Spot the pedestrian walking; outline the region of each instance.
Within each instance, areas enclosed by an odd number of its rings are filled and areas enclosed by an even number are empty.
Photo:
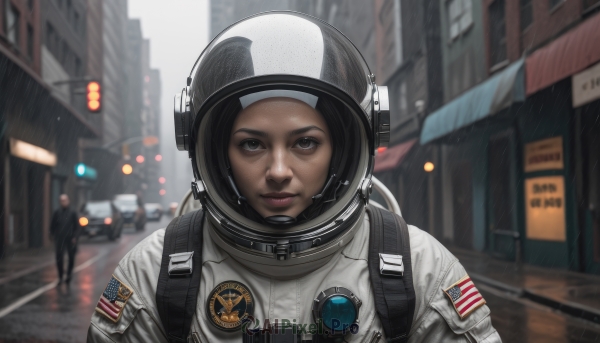
[[[65,194],[61,194],[59,199],[60,203],[60,208],[55,211],[52,218],[50,231],[51,237],[55,243],[56,258],[59,280],[59,285],[63,280],[64,258],[65,251],[69,257],[67,273],[65,281],[68,286],[70,282],[76,253],[80,226],[78,222],[76,211],[71,210],[69,197]]]

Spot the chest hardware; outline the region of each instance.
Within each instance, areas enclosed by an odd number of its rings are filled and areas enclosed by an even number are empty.
[[[351,291],[343,287],[332,287],[320,292],[314,300],[312,309],[313,319],[317,325],[322,325],[325,329],[324,337],[342,337],[350,333],[357,333],[359,329],[359,309],[363,302]]]
[[[194,252],[185,252],[173,254],[169,254],[170,262],[169,260],[168,272],[169,276],[191,275],[193,270],[193,259],[192,259]]]
[[[385,254],[379,252],[380,262],[380,275],[397,276],[403,276],[404,271],[404,267],[401,255]]]
[[[370,341],[368,342],[371,343],[378,343],[380,340],[382,336],[381,332],[377,331],[375,332],[374,332]]]

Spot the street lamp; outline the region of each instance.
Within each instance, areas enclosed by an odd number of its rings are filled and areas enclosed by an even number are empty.
[[[434,164],[431,162],[426,162],[424,165],[424,170],[427,172],[432,172],[434,169]]]
[[[130,175],[133,171],[133,169],[131,165],[129,164],[124,164],[122,168],[122,172],[126,175]]]

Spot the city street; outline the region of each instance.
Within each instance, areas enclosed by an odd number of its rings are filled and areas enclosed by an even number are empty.
[[[120,240],[111,243],[105,237],[81,238],[73,280],[69,288],[64,285],[56,286],[56,272],[52,249],[47,249],[7,258],[0,263],[0,343],[23,342],[83,342],[96,301],[109,279],[119,260],[135,245],[157,229],[168,224],[168,218],[163,218],[160,223],[150,222],[144,232],[138,233],[131,228],[125,230]],[[557,342],[600,342],[600,325],[566,315],[537,304],[507,295],[495,289],[478,285],[492,311],[493,322],[505,342],[550,343]]]
[[[132,228],[126,228],[118,241],[111,242],[105,237],[81,238],[72,281],[69,289],[63,284],[56,288],[57,277],[53,251],[49,249],[28,252],[30,256],[16,255],[12,261],[9,256],[0,262],[0,342],[84,342],[90,318],[99,297],[109,280],[119,260],[139,242],[156,230],[167,225],[169,218],[164,215],[161,222],[149,222],[143,232],[137,232]],[[20,299],[30,297],[28,302],[19,305]],[[15,271],[15,266],[23,272]],[[34,297],[37,292],[40,296]]]

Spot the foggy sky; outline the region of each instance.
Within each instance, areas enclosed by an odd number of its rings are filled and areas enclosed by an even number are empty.
[[[142,32],[143,36],[150,39],[150,63],[152,68],[160,69],[162,84],[161,113],[161,134],[160,145],[163,156],[162,167],[163,174],[167,180],[165,187],[167,193],[164,198],[163,205],[173,201],[179,201],[189,188],[192,174],[187,152],[178,151],[175,144],[173,117],[173,100],[174,94],[186,86],[186,79],[196,59],[208,42],[209,24],[209,9],[208,0],[129,0],[129,18],[141,18]]]

